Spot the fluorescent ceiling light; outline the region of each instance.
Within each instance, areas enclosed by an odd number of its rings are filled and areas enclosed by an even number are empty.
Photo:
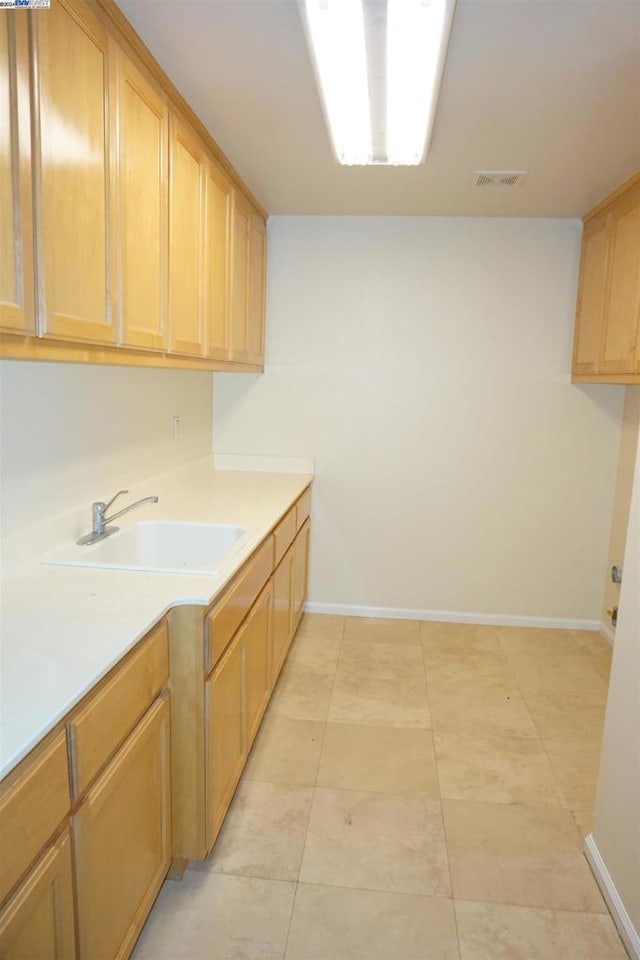
[[[453,18],[454,2],[450,0],[387,0],[387,161],[392,164],[413,165],[421,163],[426,152],[433,125],[437,100]]]
[[[328,122],[337,158],[341,164],[369,164],[372,159],[372,146],[369,95],[362,0],[305,0],[308,26]]]
[[[386,64],[383,44],[374,41],[368,58],[365,39],[365,15],[371,39],[385,22],[384,12],[380,14],[381,0],[353,0],[305,0],[307,27],[328,124],[338,160],[343,164],[370,164],[417,165],[423,161],[431,135],[456,0],[386,0]],[[376,124],[375,161],[371,122],[370,87],[373,93],[376,117],[385,117],[385,123]]]

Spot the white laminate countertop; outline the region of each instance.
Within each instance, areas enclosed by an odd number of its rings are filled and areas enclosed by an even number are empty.
[[[50,565],[40,562],[55,547],[73,541],[90,527],[90,509],[84,508],[81,528],[76,514],[65,524],[58,520],[55,526],[57,540],[30,556],[22,543],[22,557],[3,575],[0,620],[0,778],[9,772],[153,626],[173,606],[181,604],[209,605],[312,480],[312,475],[216,470],[211,456],[180,470],[146,482],[131,490],[131,499],[159,492],[159,503],[142,507],[117,521],[121,529],[145,519],[234,524],[250,531],[217,575],[162,574]]]

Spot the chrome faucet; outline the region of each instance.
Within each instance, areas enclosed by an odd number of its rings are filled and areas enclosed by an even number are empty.
[[[118,518],[140,505],[148,502],[153,503],[158,503],[158,496],[149,496],[136,501],[109,517],[105,516],[107,511],[118,497],[129,492],[128,490],[120,490],[106,503],[100,501],[92,503],[92,531],[78,539],[77,545],[89,545],[107,537],[118,531],[118,527],[108,525]]]

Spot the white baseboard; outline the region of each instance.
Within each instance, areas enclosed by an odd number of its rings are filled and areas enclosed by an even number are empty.
[[[305,609],[308,613],[331,614],[346,616],[388,619],[405,619],[427,621],[465,623],[483,625],[506,626],[593,631],[600,631],[600,623],[596,620],[589,620],[562,618],[551,618],[438,610],[413,609],[307,602]]]
[[[593,835],[589,834],[586,838],[584,847],[585,855],[623,941],[631,960],[640,960],[640,935],[634,926],[594,840]]]
[[[599,626],[599,630],[601,634],[609,643],[613,647],[615,643],[615,630],[611,624],[605,621],[601,621]]]

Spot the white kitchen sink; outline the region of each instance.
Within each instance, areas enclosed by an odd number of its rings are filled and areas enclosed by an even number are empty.
[[[90,546],[70,545],[46,558],[43,562],[51,564],[163,573],[176,573],[196,575],[215,575],[223,564],[235,553],[247,531],[239,526],[168,521],[143,521],[121,530]]]

